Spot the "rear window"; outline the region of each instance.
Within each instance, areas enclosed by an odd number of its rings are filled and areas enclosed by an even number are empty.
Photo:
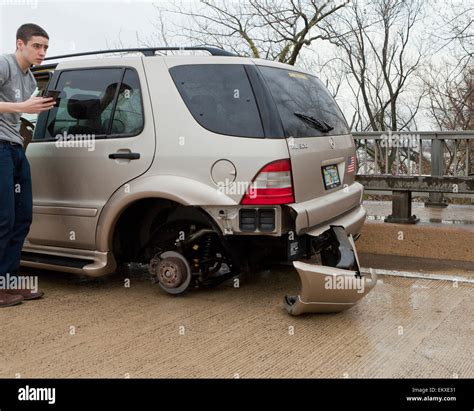
[[[186,105],[196,121],[203,127],[215,133],[233,136],[264,138],[264,132],[256,100],[245,69],[243,65],[227,64],[214,65],[210,64],[200,65],[183,65],[170,68],[170,74]]]
[[[308,137],[346,134],[350,132],[346,120],[334,99],[322,82],[314,76],[278,68],[259,66],[261,72],[277,106],[287,137]],[[333,129],[325,133],[310,123],[315,120],[324,126],[323,129]],[[301,118],[306,116],[306,121]]]

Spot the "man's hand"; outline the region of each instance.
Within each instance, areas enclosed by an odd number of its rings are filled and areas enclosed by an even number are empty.
[[[56,101],[52,98],[36,97],[32,97],[22,103],[19,103],[21,108],[21,113],[35,114],[43,112],[49,110],[54,107]]]

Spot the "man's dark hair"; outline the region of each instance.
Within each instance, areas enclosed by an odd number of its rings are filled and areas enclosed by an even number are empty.
[[[49,36],[45,30],[36,24],[28,23],[29,24],[24,24],[18,28],[16,36],[16,40],[20,39],[26,44],[34,36],[40,36],[49,39]]]

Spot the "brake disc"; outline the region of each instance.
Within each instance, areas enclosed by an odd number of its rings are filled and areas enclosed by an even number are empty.
[[[154,257],[150,262],[149,267],[149,271],[155,280],[155,282],[158,282],[161,288],[168,293],[175,295],[180,294],[187,290],[191,282],[192,276],[191,268],[185,257],[179,253],[174,251],[169,251]]]

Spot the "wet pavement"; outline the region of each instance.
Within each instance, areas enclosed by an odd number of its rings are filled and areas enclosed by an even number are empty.
[[[423,221],[415,226],[384,224],[380,218],[391,213],[390,203],[370,202],[365,204],[372,219],[367,220],[357,245],[363,273],[373,268],[378,274],[377,286],[357,306],[337,314],[323,314],[292,317],[284,310],[284,295],[297,295],[300,290],[299,276],[294,268],[277,266],[242,279],[238,282],[230,281],[216,288],[195,289],[179,297],[170,297],[150,282],[142,266],[98,280],[86,280],[64,273],[26,271],[40,276],[40,286],[47,294],[42,300],[26,302],[19,306],[1,309],[0,377],[104,377],[108,378],[145,377],[220,377],[224,378],[269,377],[310,377],[351,378],[355,377],[474,378],[474,224],[473,206],[451,206],[446,209],[428,209],[414,202],[414,211]]]
[[[398,273],[408,272],[412,274],[421,276],[428,275],[439,277],[443,276],[458,277],[474,280],[474,264],[469,261],[464,261],[444,260],[404,256],[402,257],[394,255],[380,255],[368,253],[363,253],[359,252],[359,258],[362,267],[366,269],[372,268],[389,272]]]
[[[0,350],[0,377],[221,377],[225,378],[268,377],[410,377],[474,378],[474,285],[446,281],[380,276],[376,288],[355,307],[343,313],[290,317],[283,308],[283,295],[299,292],[298,276],[293,268],[280,266],[243,279],[237,288],[232,280],[216,288],[194,290],[180,297],[166,295],[137,270],[110,278],[104,281],[84,282],[68,274],[41,272],[40,283],[47,295],[43,300],[26,302],[19,306],[0,310],[2,328]],[[363,265],[374,263],[370,256],[363,256]],[[130,288],[126,287],[126,278],[131,279]]]

